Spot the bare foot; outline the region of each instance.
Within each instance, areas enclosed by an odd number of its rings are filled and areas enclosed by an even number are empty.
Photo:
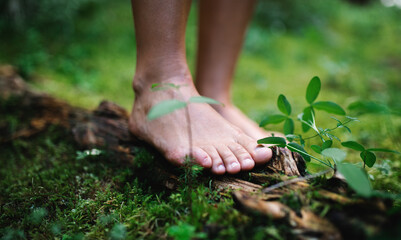
[[[255,139],[251,138],[239,129],[231,124],[218,114],[212,107],[207,104],[189,103],[189,113],[191,121],[192,136],[193,142],[193,157],[198,164],[206,168],[211,168],[212,172],[216,174],[223,174],[227,172],[234,175],[242,170],[251,170],[255,164],[267,162],[272,157],[272,153],[270,149],[257,144]],[[140,87],[136,87],[135,101],[129,121],[130,129],[133,134],[151,144],[159,150],[170,162],[180,165],[184,163],[185,156],[189,155],[189,149],[187,125],[184,109],[177,110],[172,113],[163,116],[157,119],[149,121],[146,117],[149,110],[156,104],[169,99],[176,99],[186,101],[192,96],[199,95],[193,84],[189,74],[187,75],[165,79],[159,77],[152,82],[149,78],[145,81],[138,79],[133,82],[141,82],[152,83],[161,82],[160,80],[178,85],[186,85],[179,90],[171,89],[154,92],[150,91],[150,85],[144,85]]]
[[[251,137],[255,139],[259,139],[268,137],[274,135],[274,136],[283,137],[285,136],[281,133],[277,132],[270,132],[263,130],[265,129],[260,128],[258,124],[249,118],[236,107],[230,103],[223,106],[215,105],[213,106],[218,113],[228,121],[239,128],[245,133]]]

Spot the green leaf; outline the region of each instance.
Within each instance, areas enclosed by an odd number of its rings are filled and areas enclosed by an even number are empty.
[[[302,157],[303,157],[305,161],[310,162],[311,160],[310,156],[308,154],[302,146],[296,143],[292,142],[287,144],[287,148],[292,151],[294,151],[300,153]]]
[[[401,154],[400,152],[393,150],[381,148],[369,148],[371,149],[367,149],[367,151],[371,151],[374,152],[372,151],[381,152],[386,152],[390,153]]]
[[[321,87],[321,82],[319,78],[319,77],[316,76],[312,78],[308,85],[306,92],[306,99],[309,104],[312,104],[316,99],[320,91]]]
[[[211,98],[206,97],[202,96],[195,96],[191,97],[188,101],[192,103],[203,103],[214,104],[223,105],[222,103],[218,101]]]
[[[374,153],[369,151],[365,151],[367,150],[360,152],[360,156],[366,165],[371,168],[375,163],[376,161],[376,157]]]
[[[313,105],[312,106],[317,109],[325,111],[329,113],[331,113],[339,115],[344,115],[346,114],[344,110],[337,104],[333,102],[327,101],[318,101],[320,102],[313,103]]]
[[[287,118],[284,124],[284,128],[283,130],[284,134],[293,134],[294,132],[294,123],[292,119],[291,118]]]
[[[337,167],[338,171],[344,176],[347,182],[352,189],[358,194],[365,197],[368,197],[372,195],[373,191],[367,175],[364,170],[359,167],[356,166],[348,163],[341,163],[337,165]]]
[[[311,107],[306,107],[303,111],[302,120],[309,123],[313,125],[314,119],[313,108]],[[302,128],[303,132],[307,132],[310,128],[310,126],[304,123],[302,123]]]
[[[162,101],[151,108],[147,116],[148,120],[152,120],[158,118],[162,116],[170,113],[176,110],[183,108],[187,106],[187,103],[185,102],[174,99],[170,100]]]
[[[359,151],[364,151],[365,149],[362,145],[354,141],[345,141],[347,142],[342,142],[341,145],[345,147],[353,149]]]
[[[344,128],[350,133],[351,133],[351,129],[348,127],[344,125],[340,126]]]
[[[281,147],[285,147],[286,145],[286,140],[284,138],[278,137],[269,137],[261,139],[260,139],[256,142],[259,144],[269,144],[276,145]]]
[[[125,225],[120,223],[115,223],[113,227],[110,232],[110,238],[114,240],[120,240],[126,239],[127,234],[127,230]]]
[[[328,157],[333,159],[335,163],[336,163],[340,162],[344,160],[346,156],[346,152],[340,149],[336,148],[326,148],[328,149],[324,149],[321,153],[323,156]]]
[[[184,223],[176,226],[172,226],[167,229],[167,232],[169,236],[179,240],[190,240],[196,237],[196,229],[194,226]]]
[[[321,154],[322,150],[322,148],[320,146],[316,145],[312,145],[310,146],[313,151],[319,154]]]
[[[323,142],[322,146],[322,150],[326,149],[331,147],[333,142],[332,140],[325,140],[327,141]]]
[[[279,109],[283,114],[287,115],[287,116],[291,114],[291,106],[290,104],[284,95],[280,94],[277,101],[277,105]]]
[[[348,109],[353,111],[357,111],[361,114],[371,113],[380,114],[389,114],[390,112],[390,110],[386,105],[374,102],[368,101],[358,101],[351,103],[348,107]]]
[[[277,124],[282,122],[287,119],[287,116],[281,115],[272,115],[265,117],[261,122],[259,126],[261,127],[265,126],[269,124]]]

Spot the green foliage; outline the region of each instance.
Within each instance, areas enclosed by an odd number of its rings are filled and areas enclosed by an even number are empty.
[[[345,141],[347,142],[342,142],[341,145],[345,147],[353,149],[359,151],[364,151],[365,149],[362,145],[354,141]]]
[[[319,77],[316,76],[312,78],[307,87],[306,94],[306,99],[309,104],[313,104],[314,100],[315,101],[319,94],[321,87],[321,82],[319,78]]]
[[[175,111],[176,110],[184,108],[188,105],[186,104],[188,103],[174,99],[170,100],[166,100],[159,103],[152,107],[149,112],[147,116],[148,119],[151,120],[156,119],[160,117]]]
[[[329,113],[331,113],[339,115],[345,115],[346,113],[339,105],[333,102],[327,101],[321,101],[319,102],[313,103],[312,106],[316,109],[323,110]]]
[[[280,94],[277,101],[277,105],[279,110],[284,114],[288,116],[291,114],[291,106],[290,104],[284,95]]]
[[[359,194],[364,197],[369,197],[372,195],[373,191],[370,183],[364,170],[352,164],[346,163],[339,163],[341,164],[337,164],[338,171],[344,176],[347,181],[348,184]]]
[[[311,158],[310,156],[305,150],[302,146],[294,142],[291,142],[287,144],[287,146],[290,150],[300,153],[304,159],[308,162],[312,159]]]
[[[269,137],[261,139],[260,139],[256,142],[259,144],[269,144],[276,145],[280,147],[285,147],[286,145],[286,140],[284,138],[278,137]]]
[[[373,167],[374,163],[376,162],[376,158],[375,154],[369,151],[362,151],[360,154],[361,157],[365,164],[369,167]]]
[[[222,103],[211,98],[206,97],[202,96],[195,96],[191,97],[188,101],[188,102],[193,103],[201,103],[214,104],[221,105]]]
[[[286,139],[275,137],[270,137],[258,140],[258,144],[272,144],[282,147],[286,147],[292,151],[300,153],[307,162],[310,162],[311,158],[328,167],[334,168],[337,166],[338,171],[344,175],[348,181],[359,179],[357,183],[350,183],[350,186],[359,194],[366,197],[371,195],[371,186],[366,174],[361,174],[362,169],[355,168],[351,165],[342,165],[347,155],[345,151],[332,147],[334,138],[340,142],[340,138],[331,133],[338,128],[345,128],[348,132],[352,131],[345,125],[358,119],[352,117],[346,116],[346,121],[344,122],[334,117],[331,117],[338,122],[336,126],[330,129],[321,128],[316,125],[315,110],[322,110],[328,113],[339,115],[346,115],[345,111],[336,103],[329,101],[323,101],[315,102],[321,89],[321,80],[317,77],[313,77],[308,84],[306,91],[306,100],[309,105],[303,111],[298,117],[304,132],[312,129],[317,133],[313,136],[304,138],[301,134],[294,134],[294,121],[290,118],[291,110],[291,106],[287,99],[284,95],[280,94],[277,101],[277,108],[285,115],[275,115],[267,116],[259,125],[264,126],[268,124],[277,124],[284,121],[284,126],[283,130],[286,135]],[[377,151],[397,153],[397,151],[377,148],[367,149],[360,144],[354,141],[341,142],[342,146],[355,150],[360,151],[360,156],[364,164],[372,168],[376,161],[376,156],[372,151]],[[326,158],[324,160],[311,155],[304,149],[305,141],[316,137],[320,138],[321,145],[312,144],[310,147],[314,152]],[[295,140],[299,141],[300,144],[293,142]],[[352,175],[354,170],[355,176]]]
[[[35,225],[39,225],[47,214],[47,210],[43,208],[34,208],[29,217],[29,222],[30,222]]]
[[[321,155],[331,158],[336,164],[345,160],[347,154],[346,153],[346,152],[340,149],[336,148],[325,148],[321,153]]]
[[[165,115],[173,112],[180,109],[187,107],[188,104],[193,103],[219,104],[221,103],[211,98],[206,97],[202,96],[194,96],[185,101],[181,101],[176,99],[166,100],[160,102],[152,107],[149,111],[147,117],[150,120],[156,119]],[[156,83],[151,85],[151,90],[156,91],[172,89],[178,90],[185,85],[177,85],[170,83]],[[186,120],[190,123],[190,118]]]
[[[177,240],[190,240],[195,238],[198,239],[202,239],[206,238],[206,234],[204,233],[195,233],[196,229],[195,227],[188,224],[180,224],[182,225],[173,226],[169,227],[167,231],[170,236]]]
[[[110,234],[110,238],[113,240],[118,240],[125,239],[127,234],[126,227],[126,226],[120,223],[116,223],[111,230]]]
[[[286,120],[287,118],[286,116],[282,115],[269,115],[271,116],[266,116],[261,122],[259,125],[261,127],[266,126],[268,124],[277,124],[282,122]]]

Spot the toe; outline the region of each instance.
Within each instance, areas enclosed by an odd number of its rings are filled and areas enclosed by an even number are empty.
[[[264,146],[259,144],[257,144],[257,141],[245,135],[242,135],[238,140],[239,144],[241,145],[249,152],[256,164],[266,163],[270,160],[272,156],[272,152],[270,148]]]
[[[170,151],[166,151],[164,155],[165,155],[166,159],[171,163],[175,165],[181,166],[182,165],[185,163],[185,159],[188,154],[187,153],[184,149],[185,148],[178,148]]]
[[[255,163],[250,154],[246,151],[244,147],[239,144],[236,143],[234,144],[229,145],[230,150],[232,151],[238,160],[240,164],[241,168],[241,170],[245,170],[246,171],[250,170],[254,167]]]
[[[203,150],[210,156],[212,163],[212,172],[215,174],[224,174],[226,171],[226,167],[225,169],[224,163],[216,149],[213,147],[204,147]]]
[[[211,168],[212,166],[212,160],[210,156],[202,149],[197,147],[196,146],[193,150],[193,156],[195,160],[196,163],[205,168]]]
[[[241,166],[233,152],[226,146],[222,146],[217,149],[217,150],[224,163],[226,169],[228,173],[233,174],[237,173],[241,170]]]

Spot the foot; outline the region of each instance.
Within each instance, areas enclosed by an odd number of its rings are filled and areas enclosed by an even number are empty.
[[[265,129],[260,128],[258,124],[249,118],[236,107],[230,103],[223,106],[217,105],[213,106],[218,113],[229,122],[240,129],[249,136],[255,139],[260,139],[275,135],[273,136],[284,137],[283,133],[275,132],[270,132],[263,130]]]
[[[270,149],[257,144],[255,139],[250,137],[237,127],[234,126],[222,117],[208,104],[193,103],[188,105],[192,138],[192,153],[194,161],[198,164],[206,168],[210,168],[213,173],[218,174],[228,173],[233,174],[243,171],[251,170],[255,164],[265,163],[270,160],[272,153]],[[151,144],[161,152],[171,163],[179,165],[184,163],[185,157],[189,155],[188,126],[185,109],[180,109],[154,120],[148,120],[146,116],[150,109],[156,104],[169,99],[176,99],[184,101],[188,100],[191,96],[195,96],[199,95],[193,84],[189,74],[183,76],[165,78],[159,77],[156,79],[146,79],[145,83],[154,83],[167,82],[182,86],[179,90],[171,89],[152,92],[149,85],[144,85],[136,88],[135,101],[129,121],[130,131],[138,137]],[[138,83],[142,79],[137,79],[133,81]]]

